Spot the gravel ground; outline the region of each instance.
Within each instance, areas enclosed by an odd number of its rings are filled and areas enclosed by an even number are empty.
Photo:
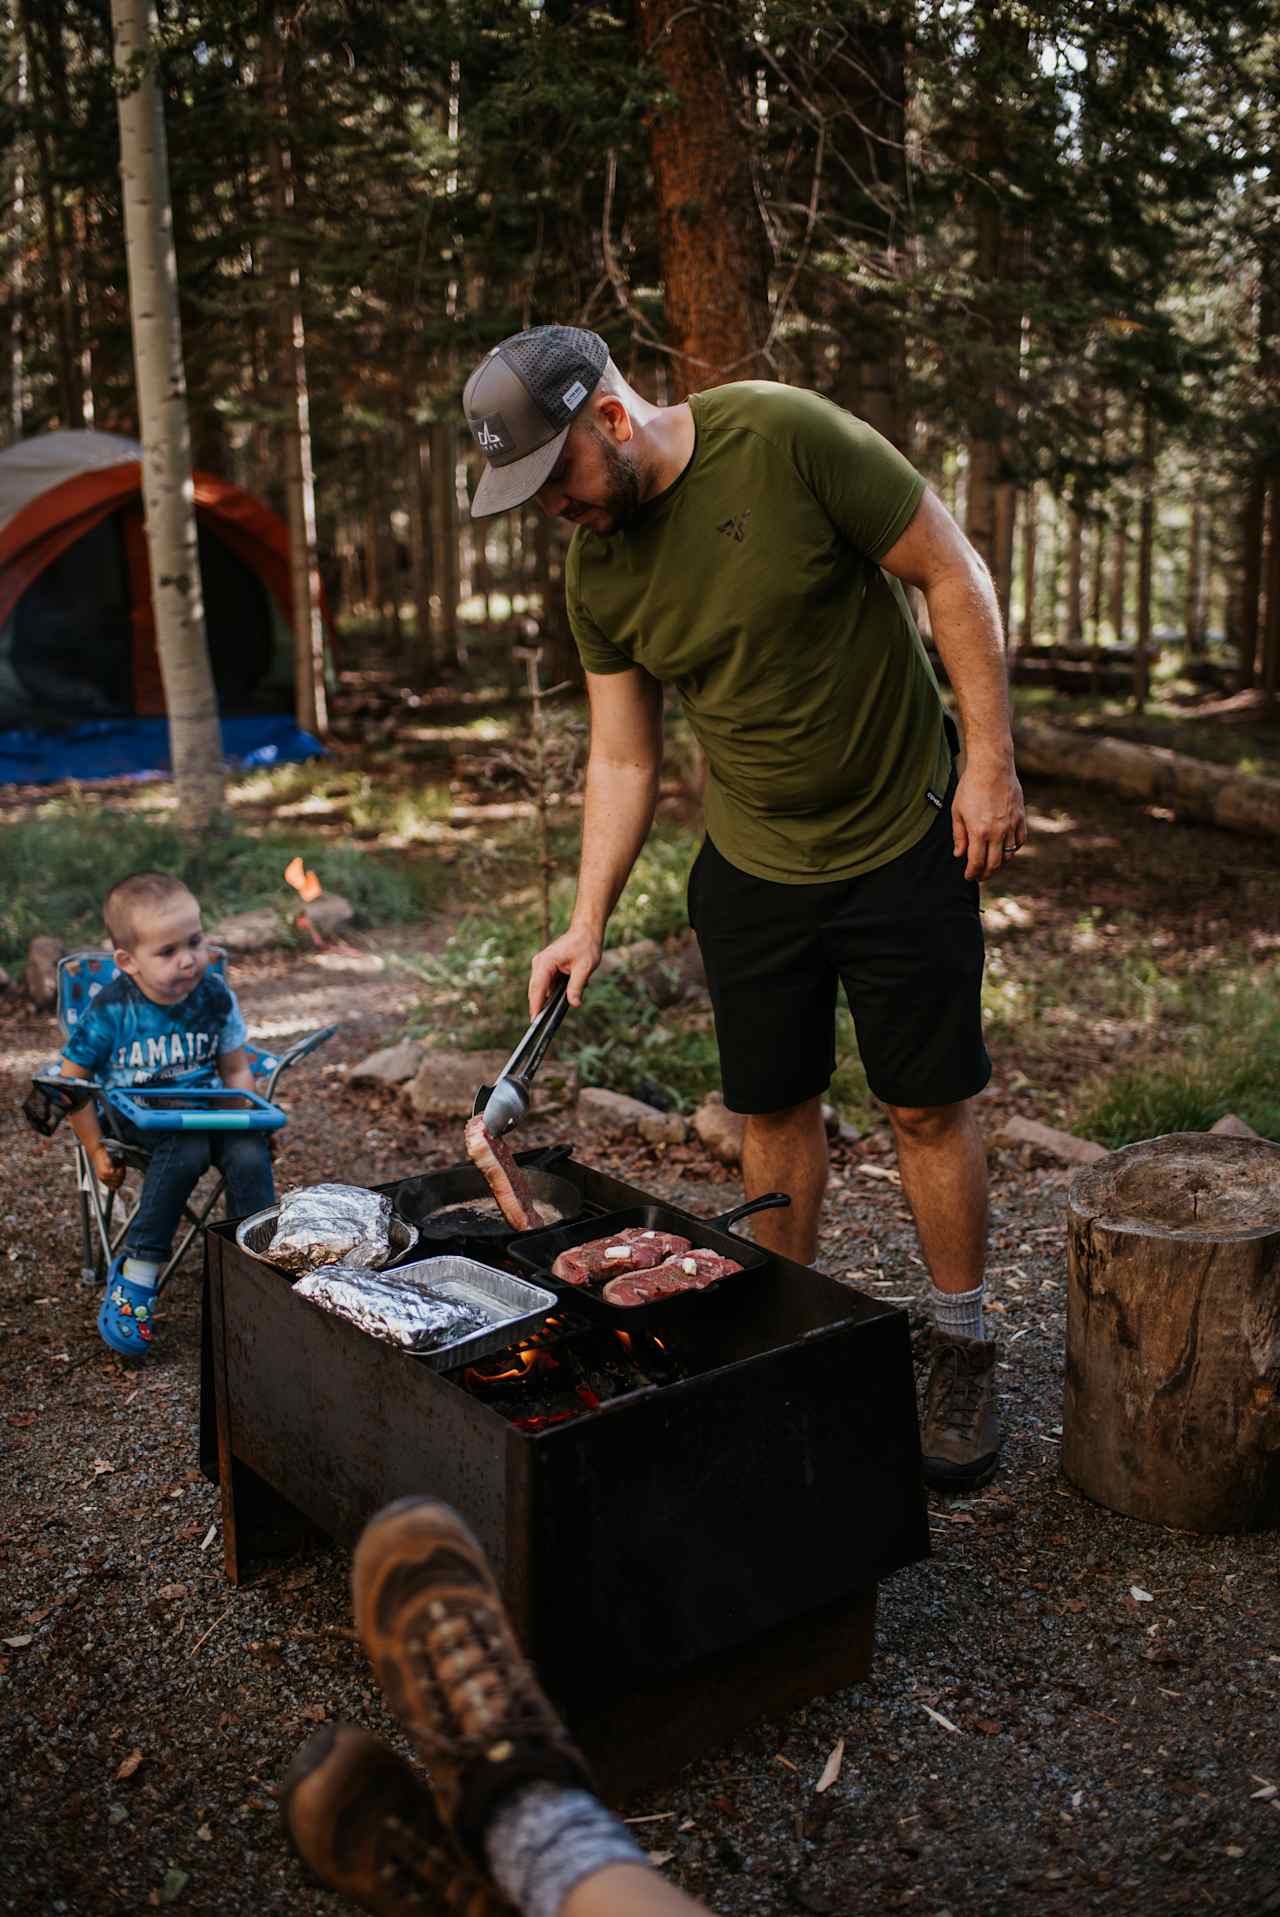
[[[1061,1478],[1058,1459],[1065,1276],[1062,1171],[998,1149],[993,1155],[992,1289],[1008,1435],[1002,1474],[980,1495],[931,1505],[932,1558],[885,1584],[871,1679],[755,1729],[626,1810],[672,1877],[721,1913],[918,1911],[932,1916],[1089,1910],[1280,1912],[1280,1615],[1276,1537],[1200,1538],[1128,1522],[1086,1503]],[[52,1050],[52,1023],[12,1009],[4,1025],[8,1130],[0,1264],[3,1613],[0,1669],[6,1694],[0,1756],[11,1787],[9,1837],[0,1854],[0,1909],[13,1912],[336,1913],[339,1903],[309,1883],[283,1846],[272,1794],[292,1751],[320,1720],[342,1716],[395,1736],[350,1631],[344,1554],[331,1547],[288,1562],[238,1591],[222,1580],[216,1491],[196,1471],[198,1286],[190,1265],[167,1294],[158,1352],[143,1372],[121,1369],[95,1335],[95,1297],[77,1285],[69,1152],[38,1141],[12,1112],[25,1078]],[[409,1128],[391,1099],[347,1090],[343,1070],[397,1029],[404,976],[321,956],[242,963],[236,974],[254,1034],[284,1038],[335,1014],[348,1020],[338,1039],[294,1077],[280,1178],[379,1181],[457,1157],[453,1140]],[[1230,859],[1256,873],[1264,851],[1180,828],[1176,863],[1162,849],[1168,828],[1135,812],[1100,884],[1080,878],[1112,827],[1101,802],[1057,857],[1058,913],[1111,892],[1182,937],[1231,928]],[[913,1237],[893,1183],[862,1170],[892,1163],[881,1132],[839,1152],[819,1262],[883,1297],[914,1297],[921,1281]],[[617,1158],[624,1174],[709,1212],[723,1207],[726,1175],[696,1153]],[[985,1109],[991,1131],[1010,1107],[1046,1118],[1042,1060],[1029,1079],[1002,1058]],[[1016,877],[1027,898],[1047,877],[1028,860]],[[814,1788],[842,1739],[843,1763],[828,1790]]]

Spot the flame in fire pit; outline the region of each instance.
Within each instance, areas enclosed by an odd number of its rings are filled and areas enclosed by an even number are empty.
[[[314,871],[305,868],[301,856],[295,856],[285,869],[283,877],[288,885],[298,892],[304,903],[311,903],[321,895],[323,888]]]

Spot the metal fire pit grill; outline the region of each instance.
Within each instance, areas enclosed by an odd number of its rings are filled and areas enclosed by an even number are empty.
[[[929,1553],[907,1318],[814,1270],[777,1257],[746,1286],[705,1296],[698,1311],[635,1330],[636,1353],[563,1299],[535,1339],[468,1371],[439,1372],[294,1297],[289,1279],[238,1248],[232,1222],[209,1228],[202,1361],[202,1464],[221,1484],[226,1575],[240,1582],[262,1558],[296,1547],[308,1523],[349,1544],[383,1503],[427,1491],[456,1505],[483,1542],[523,1643],[613,1795],[659,1780],[766,1712],[778,1712],[867,1675],[878,1580]],[[558,1167],[602,1213],[649,1201],[645,1191],[571,1159]]]

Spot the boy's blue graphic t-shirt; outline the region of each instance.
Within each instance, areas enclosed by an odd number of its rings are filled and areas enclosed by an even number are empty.
[[[218,1084],[218,1055],[240,1048],[247,1040],[246,1026],[234,993],[221,977],[209,970],[186,998],[172,1005],[161,1005],[148,998],[126,974],[121,973],[99,992],[71,1029],[63,1048],[64,1055],[107,1087],[131,1087],[179,1080],[193,1086]]]

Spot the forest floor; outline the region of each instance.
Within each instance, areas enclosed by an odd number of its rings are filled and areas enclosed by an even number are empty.
[[[1059,1471],[1068,1173],[1022,1152],[992,1146],[991,1287],[1007,1436],[1000,1476],[971,1499],[929,1501],[933,1555],[883,1585],[871,1677],[753,1729],[623,1809],[666,1873],[726,1917],[790,1911],[1028,1917],[1048,1910],[1280,1912],[1280,1584],[1277,1537],[1199,1537],[1126,1521],[1083,1500]],[[349,1631],[346,1552],[315,1547],[236,1589],[223,1580],[217,1491],[197,1470],[199,1281],[193,1261],[167,1291],[154,1357],[143,1371],[124,1370],[96,1337],[96,1296],[79,1285],[70,1150],[29,1132],[13,1109],[57,1033],[10,997],[3,1001],[5,1160],[0,1296],[4,1719],[0,1763],[12,1789],[0,1870],[0,1910],[25,1913],[136,1912],[157,1906],[220,1917],[338,1912],[287,1852],[273,1801],[297,1743],[328,1717],[364,1723],[403,1745]],[[1059,975],[1042,1019],[995,1036],[996,1077],[980,1108],[990,1136],[1012,1110],[1057,1123],[1078,1077],[1112,1041],[1062,956],[1115,922],[1168,951],[1276,950],[1275,848],[1192,827],[1074,786],[1030,788],[1033,845],[989,891],[988,936],[1008,967],[1029,978],[1050,953]],[[238,962],[234,973],[253,1036],[282,1041],[333,1017],[343,1029],[289,1080],[279,1180],[376,1183],[457,1159],[459,1139],[415,1123],[395,1095],[351,1089],[350,1065],[402,1032],[420,984],[387,957],[442,940],[450,924],[444,912],[423,929],[361,935],[359,952],[275,953]],[[919,1331],[922,1273],[882,1125],[835,1149],[818,1264],[879,1298],[904,1299]],[[732,1177],[691,1145],[662,1156],[640,1147],[590,1153],[660,1195],[711,1213],[732,1196]],[[853,1483],[832,1524],[858,1523],[858,1486]],[[844,1759],[829,1789],[815,1787],[841,1739]]]

